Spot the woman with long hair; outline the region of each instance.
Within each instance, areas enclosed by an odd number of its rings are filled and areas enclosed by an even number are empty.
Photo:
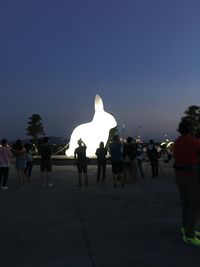
[[[22,188],[24,187],[25,171],[26,165],[26,150],[24,146],[23,145],[21,140],[17,140],[14,146],[12,151],[16,159],[15,165],[18,175],[18,177],[19,187]]]

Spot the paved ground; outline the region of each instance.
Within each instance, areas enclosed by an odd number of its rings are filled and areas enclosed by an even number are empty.
[[[76,187],[77,179],[77,174],[74,166],[54,166],[52,175],[54,184],[53,188],[41,188],[39,182],[39,166],[34,166],[31,182],[27,182],[24,189],[18,189],[15,169],[12,165],[8,184],[9,190],[0,192],[0,208],[1,212],[0,227],[0,267],[88,267],[92,266],[103,267],[173,267],[177,266],[186,267],[200,267],[200,248],[183,243],[179,232],[180,222],[180,204],[174,180],[171,164],[161,163],[163,174],[156,180],[150,178],[149,167],[147,171],[147,177],[139,180],[136,184],[127,185],[124,189],[118,188],[112,188],[110,166],[108,166],[107,179],[105,184],[96,185],[96,169],[94,165],[89,167],[89,186],[80,188]]]

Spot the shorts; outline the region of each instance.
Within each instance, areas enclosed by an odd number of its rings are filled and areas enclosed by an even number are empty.
[[[81,172],[86,173],[87,173],[87,163],[83,162],[85,163],[77,163],[78,174],[79,173],[83,173]]]
[[[123,161],[113,161],[111,162],[112,166],[112,170],[113,174],[116,174],[124,172],[123,171]]]
[[[40,167],[40,171],[43,172],[48,171],[46,172],[51,172],[52,170],[51,166],[51,162],[47,161],[49,162],[41,162]]]
[[[26,159],[22,157],[20,158],[21,157],[17,158],[16,159],[15,165],[16,169],[21,170],[25,170],[26,166]]]

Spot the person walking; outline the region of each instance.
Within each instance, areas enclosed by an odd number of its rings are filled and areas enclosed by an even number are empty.
[[[74,153],[74,157],[75,165],[77,166],[78,174],[78,185],[81,186],[82,184],[82,173],[84,174],[85,184],[85,186],[88,186],[87,166],[87,160],[88,160],[86,156],[86,151],[87,147],[83,141],[81,140],[83,139],[79,139],[77,143],[78,143],[78,147],[75,149]]]
[[[54,185],[52,184],[50,174],[52,171],[51,159],[52,153],[52,148],[50,144],[49,143],[49,138],[45,136],[44,138],[43,136],[43,142],[40,148],[40,153],[41,157],[40,162],[40,171],[41,185],[42,187],[46,185],[46,186],[50,187]]]
[[[117,180],[119,179],[121,183],[121,187],[124,187],[125,183],[123,173],[123,160],[122,153],[123,148],[118,135],[114,135],[113,137],[113,141],[109,144],[109,150],[111,157],[111,161],[113,177],[113,187],[116,188],[117,186]]]
[[[102,174],[102,183],[104,182],[106,174],[106,162],[107,148],[104,147],[104,142],[100,142],[99,149],[98,147],[96,151],[97,161],[97,183],[98,183],[101,177]]]
[[[12,156],[11,150],[8,146],[8,143],[6,139],[2,139],[1,141],[0,152],[0,185],[2,190],[4,190],[8,189],[7,185],[8,173],[9,175],[10,160]]]
[[[195,231],[196,224],[200,214],[200,182],[198,178],[197,166],[198,162],[198,156],[200,153],[200,142],[196,138],[191,135],[191,124],[186,120],[182,120],[179,124],[178,131],[181,135],[175,140],[173,154],[175,162],[174,163],[176,182],[179,191],[182,207],[182,224],[181,231],[183,235],[183,241],[186,243],[198,246],[200,246],[200,232]]]

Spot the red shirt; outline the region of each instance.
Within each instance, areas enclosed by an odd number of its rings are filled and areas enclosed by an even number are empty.
[[[194,166],[194,167],[197,165],[198,161],[198,154],[200,154],[200,144],[199,140],[194,137],[193,137],[190,135],[184,135],[186,136],[181,136],[176,139],[174,145],[173,155],[177,166],[179,165]],[[192,174],[191,172],[179,171],[177,169],[176,174],[179,175],[190,175]]]

